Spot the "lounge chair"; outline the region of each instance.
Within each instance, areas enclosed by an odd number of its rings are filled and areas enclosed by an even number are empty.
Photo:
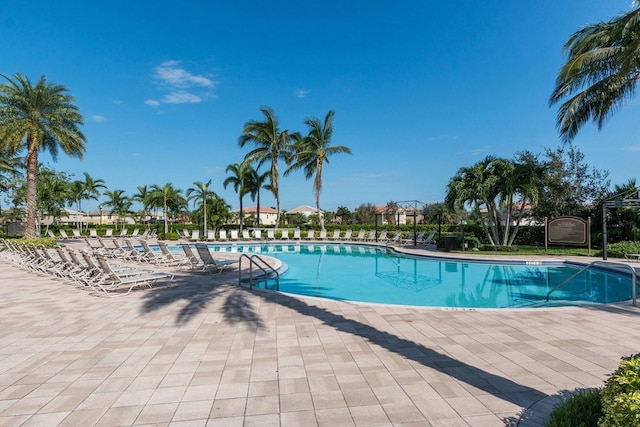
[[[179,237],[183,238],[188,240],[190,238],[190,234],[188,230],[187,229],[183,229],[182,232]]]
[[[386,231],[388,230],[383,230],[380,234],[377,239],[378,242],[385,242],[389,240],[387,237],[388,232]]]
[[[372,242],[376,241],[376,229],[369,231],[368,236],[367,234],[366,241],[368,241]],[[383,232],[384,234],[384,231]]]
[[[91,239],[92,238],[96,238],[97,236],[97,230],[95,229],[91,229],[89,230],[90,234]]]
[[[353,239],[356,241],[364,241],[365,239],[365,235],[366,231],[364,229],[360,229],[362,230],[359,230],[358,235]]]
[[[293,236],[293,240],[301,240],[301,236],[300,231],[299,229],[295,229],[294,232]]]
[[[410,235],[406,238],[402,238],[401,237],[400,242],[405,244],[409,244],[414,242],[415,233],[412,231],[408,234]]]
[[[137,237],[139,233],[139,228],[135,228],[131,234],[130,238],[131,237]]]
[[[190,236],[189,240],[193,242],[195,242],[199,241],[199,239],[200,235],[199,230],[192,230],[191,236]]]
[[[273,229],[268,229],[267,232],[267,240],[275,240],[275,234]]]
[[[118,236],[122,238],[127,237],[127,234],[128,232],[126,228],[123,228]]]
[[[402,233],[399,231],[398,230],[390,239],[386,239],[386,241],[387,245],[396,244],[397,244],[401,243]]]
[[[305,239],[308,240],[314,240],[315,236],[315,231],[313,229],[309,229],[311,230],[308,230],[307,235]]]
[[[202,243],[196,243],[196,248],[197,252],[201,259],[203,263],[203,271],[214,269],[219,273],[233,265],[239,262],[235,260],[219,260],[214,259],[207,245]]]
[[[169,250],[168,246],[165,242],[159,241],[158,245],[168,264],[176,266],[192,266],[191,260],[185,256],[179,256],[174,252]]]
[[[345,232],[345,235],[340,239],[343,240],[351,240],[352,236],[352,231],[353,230],[349,229]]]
[[[173,261],[169,259],[163,253],[159,253],[155,251],[151,250],[147,242],[141,239],[140,243],[144,250],[145,254],[145,261],[155,264],[169,264]]]
[[[215,230],[208,230],[207,233],[206,240],[209,241],[215,241]]]
[[[280,239],[283,240],[289,240],[290,238],[290,229],[286,228],[281,230],[280,229],[281,234]]]
[[[340,240],[340,236],[341,232],[339,229],[335,229],[337,230],[334,230],[333,234],[330,238],[330,240]]]
[[[326,230],[321,230],[318,237],[318,240],[326,240],[327,238],[327,234]]]
[[[181,243],[180,245],[182,248],[185,255],[189,262],[192,269],[200,267],[202,267],[200,258],[195,255],[192,250],[190,245],[187,243]]]
[[[226,230],[222,229],[219,232],[219,241],[227,241],[228,239]]]
[[[112,228],[108,228],[105,233],[105,237],[112,237],[113,235],[113,230]]]
[[[254,236],[253,236],[255,240],[262,240],[262,231],[259,229],[255,229],[253,233]]]
[[[57,240],[57,238],[53,232],[52,230],[48,229],[47,230],[47,234],[49,237]]]
[[[69,238],[69,237],[66,232],[65,230],[61,229],[60,228],[59,232],[61,236],[62,239],[68,240]]]
[[[143,271],[139,271],[139,274],[134,274],[120,275],[116,273],[102,255],[95,255],[100,266],[108,277],[106,281],[102,282],[98,282],[93,285],[98,291],[103,291],[105,295],[112,295],[112,292],[122,288],[128,288],[125,294],[129,293],[137,286],[145,285],[152,290],[153,284],[157,281],[164,278],[169,278],[169,282],[173,279],[173,275],[168,273],[164,273]]]
[[[72,231],[74,238],[79,239],[80,239],[83,237],[78,229],[73,229]]]
[[[238,241],[239,237],[238,236],[238,230],[236,229],[232,229],[234,230],[230,230],[230,240],[233,241]]]
[[[248,229],[243,229],[242,232],[242,240],[249,241],[247,240],[251,240],[251,238],[250,233]]]

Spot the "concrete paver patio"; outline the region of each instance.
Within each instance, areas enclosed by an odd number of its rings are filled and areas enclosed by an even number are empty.
[[[62,281],[23,270],[4,260],[0,260],[0,426],[113,426],[136,425],[185,426],[489,426],[515,425],[524,409],[562,391],[599,386],[618,365],[621,357],[640,352],[639,310],[628,303],[602,306],[505,310],[449,310],[350,303],[247,290],[233,285],[238,277],[232,272],[214,276],[177,271],[173,286],[136,292],[119,298],[99,298]]]

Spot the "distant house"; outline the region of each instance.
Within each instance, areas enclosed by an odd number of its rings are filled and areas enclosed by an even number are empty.
[[[103,210],[97,210],[91,211],[87,213],[87,219],[89,223],[97,225],[105,225],[122,224],[123,220],[119,216],[117,212],[109,210],[101,209]],[[134,224],[135,222],[133,218],[126,216],[123,221],[127,224]]]
[[[67,225],[86,224],[87,220],[87,217],[85,213],[81,211],[77,211],[70,209],[63,209],[60,217],[53,218],[53,216],[49,215],[43,215],[41,223],[43,225],[50,225],[55,223],[62,225]]]
[[[393,224],[398,225],[402,225],[407,224],[407,210],[403,208],[399,207],[396,211],[392,212],[388,210],[387,206],[376,206],[376,222],[381,225]]]
[[[277,216],[277,210],[266,206],[260,206],[260,217],[259,226],[268,226],[275,225]],[[244,208],[243,209],[244,224],[249,219],[253,218],[255,220],[257,216],[257,206],[250,207]],[[235,218],[236,218],[235,222],[239,225],[239,209],[231,211]]]
[[[313,207],[306,205],[301,205],[297,207],[287,211],[286,214],[289,215],[295,215],[299,213],[305,216],[306,217],[317,214],[317,209]],[[322,209],[319,213],[323,216],[324,212]]]

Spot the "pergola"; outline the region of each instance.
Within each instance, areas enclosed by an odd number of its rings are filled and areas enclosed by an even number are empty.
[[[417,244],[417,211],[420,209],[424,209],[427,205],[426,203],[416,200],[410,200],[397,202],[398,207],[405,209],[413,208],[413,245],[416,246]],[[397,223],[397,230],[400,231],[400,225],[398,220]]]
[[[625,198],[616,200],[611,200],[615,197],[619,197],[624,194],[628,194],[631,192],[624,192],[605,200],[602,205],[603,229],[603,260],[607,260],[608,255],[607,250],[607,208],[618,208],[627,207],[640,208],[640,199],[636,198],[630,199]],[[634,191],[637,195],[639,189],[636,188]]]

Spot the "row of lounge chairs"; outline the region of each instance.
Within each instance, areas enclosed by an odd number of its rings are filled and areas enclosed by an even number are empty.
[[[298,229],[293,230],[285,228],[280,230],[268,229],[264,238],[261,229],[250,230],[246,229],[241,231],[237,230],[221,230],[217,233],[213,230],[209,230],[205,240],[225,242],[230,241],[240,241],[291,240],[321,240],[344,241],[377,242],[396,243],[414,243],[414,235],[412,231],[408,238],[403,239],[401,233],[397,233],[392,237],[387,237],[388,232],[384,229],[378,235],[376,230],[360,230],[357,235],[353,235],[353,231],[349,229],[342,234],[342,230],[335,230],[329,235],[326,230],[321,230],[316,234],[316,230],[308,230],[305,235]],[[421,232],[417,235],[415,240],[417,244],[435,244],[434,236],[436,233],[432,232],[425,238],[425,232]],[[186,229],[182,231],[181,238],[194,242],[200,241],[200,234],[199,230],[194,230],[190,233]]]
[[[5,250],[1,252],[3,257],[25,268],[39,273],[57,277],[90,290],[97,295],[122,295],[130,293],[135,287],[143,287],[152,288],[157,281],[165,279],[170,283],[174,276],[170,273],[157,271],[141,268],[137,266],[116,264],[108,261],[104,254],[94,251],[87,251],[81,250],[79,254],[71,248],[57,247],[53,250],[27,243],[15,241],[1,240]]]
[[[159,251],[153,251],[145,240],[140,240],[137,247],[130,238],[125,238],[122,246],[117,238],[105,239],[98,237],[94,239],[85,239],[88,251],[110,258],[117,258],[126,261],[141,263],[148,263],[161,266],[176,267],[187,267],[193,270],[206,271],[212,273],[221,272],[238,262],[234,260],[217,259],[212,256],[205,243],[196,243],[197,256],[195,255],[190,245],[186,243],[181,243],[182,253],[170,250],[165,242],[158,241]]]
[[[131,234],[128,234],[128,230],[126,228],[121,230],[120,233],[114,234],[114,229],[107,228],[104,237],[120,237],[118,238],[130,237],[142,239],[153,238],[157,237],[154,230],[148,229],[141,234],[139,228],[134,229]],[[69,236],[67,232],[63,229],[59,229],[59,236],[56,236],[52,230],[47,230],[47,235],[52,238],[59,240],[81,239],[85,237],[79,229],[72,229],[72,236]],[[99,237],[96,229],[89,229],[89,237],[94,238]]]

